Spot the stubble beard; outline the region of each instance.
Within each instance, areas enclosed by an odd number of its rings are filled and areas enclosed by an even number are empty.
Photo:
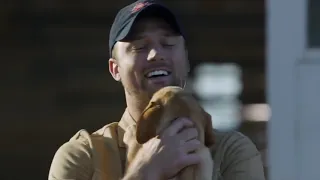
[[[126,92],[129,96],[136,97],[134,98],[138,100],[136,101],[145,101],[148,103],[151,99],[154,93],[160,89],[162,88],[158,88],[152,89],[149,87],[149,89],[147,83],[143,82],[141,82],[141,86],[140,89],[136,88],[132,86],[125,86],[121,81],[121,83],[124,88]],[[181,80],[177,80],[179,79],[176,77],[175,77],[170,84],[166,85],[167,86],[181,86]]]

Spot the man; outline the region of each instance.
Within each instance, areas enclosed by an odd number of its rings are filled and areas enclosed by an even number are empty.
[[[200,162],[200,158],[192,152],[201,146],[196,138],[198,133],[190,120],[183,117],[178,118],[161,134],[160,138],[153,138],[143,145],[141,150],[126,172],[126,150],[129,143],[133,140],[135,129],[135,121],[143,111],[153,93],[162,87],[172,85],[184,87],[189,70],[188,55],[185,37],[176,18],[169,9],[155,1],[138,1],[121,9],[115,19],[110,32],[109,46],[110,50],[109,69],[111,74],[115,80],[121,82],[124,88],[127,106],[123,116],[119,123],[111,123],[91,135],[84,130],[80,131],[68,142],[59,148],[52,162],[49,175],[49,180],[99,180],[114,180],[119,179],[128,180],[133,179],[154,180],[171,179],[182,169]],[[249,139],[237,132],[221,133],[216,131],[216,144],[211,147],[214,165],[213,180],[264,180],[263,168],[260,155],[256,148]]]

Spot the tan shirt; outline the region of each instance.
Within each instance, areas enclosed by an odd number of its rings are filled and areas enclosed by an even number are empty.
[[[77,134],[59,148],[54,157],[51,166],[49,174],[49,180],[118,180],[122,178],[124,174],[123,172],[126,161],[126,151],[128,139],[132,138],[131,134],[135,129],[135,122],[126,110],[122,118],[119,123],[113,123],[109,124],[92,134],[84,130],[80,130]],[[253,143],[245,136],[238,132],[233,131],[228,133],[216,132],[216,144],[211,148],[214,165],[214,169],[213,180],[265,180],[262,161],[260,154]],[[98,144],[96,143],[98,139],[104,143]]]

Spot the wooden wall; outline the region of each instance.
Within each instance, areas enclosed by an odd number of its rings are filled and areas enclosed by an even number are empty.
[[[0,7],[1,15],[0,23],[1,51],[0,58],[2,63],[1,70],[2,75],[1,98],[1,137],[3,137],[1,148],[1,179],[5,180],[26,179],[41,180],[46,179],[50,163],[55,152],[59,146],[70,138],[78,129],[85,128],[92,131],[112,121],[118,121],[125,107],[125,101],[121,85],[113,81],[107,71],[109,29],[117,10],[130,1],[121,0],[115,1],[97,0],[93,1],[37,0],[30,1],[18,0],[13,0]],[[176,10],[188,35],[190,58],[192,68],[203,62],[234,62],[242,66],[244,89],[241,99],[244,104],[265,102],[264,39],[264,0],[178,0],[172,1],[166,0],[169,6]]]

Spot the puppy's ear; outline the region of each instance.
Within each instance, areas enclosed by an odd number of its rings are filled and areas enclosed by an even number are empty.
[[[154,103],[150,103],[141,115],[137,122],[136,137],[137,142],[140,144],[142,144],[146,142],[150,139],[156,136],[156,131],[157,125],[158,125],[162,115],[163,111],[163,110],[162,106]]]
[[[205,144],[208,148],[209,147],[215,143],[215,136],[214,131],[212,126],[212,122],[211,115],[204,111],[205,117]]]

